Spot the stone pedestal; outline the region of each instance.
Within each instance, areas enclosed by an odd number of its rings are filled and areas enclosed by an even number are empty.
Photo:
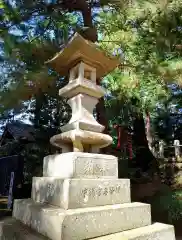
[[[48,62],[61,74],[69,73],[69,84],[60,90],[60,95],[68,98],[68,102],[72,109],[72,117],[67,125],[62,127],[62,133],[52,137],[50,141],[55,146],[62,148],[63,154],[44,157],[43,173],[43,177],[39,178],[33,178],[32,193],[31,199],[23,200],[15,200],[13,211],[13,219],[5,221],[1,223],[1,239],[4,240],[33,240],[43,239],[58,240],[75,240],[98,239],[109,240],[113,239],[132,240],[147,240],[151,239],[160,240],[175,240],[174,227],[161,224],[155,224],[151,225],[151,212],[150,205],[142,203],[131,203],[130,194],[130,181],[127,179],[118,179],[118,167],[117,158],[113,156],[98,154],[100,149],[112,143],[112,137],[103,133],[104,127],[97,122],[93,116],[93,110],[99,98],[103,96],[105,92],[101,87],[96,84],[96,77],[101,77],[113,70],[118,64],[118,60],[108,58],[104,53],[97,49],[95,45],[85,40],[80,35],[75,35],[66,48]]]
[[[61,240],[108,239],[129,239],[146,240],[150,239],[161,240],[175,240],[174,231],[174,227],[162,224],[155,224],[151,225],[151,214],[150,205],[141,203],[131,203],[130,194],[130,181],[127,179],[118,179],[117,175],[118,169],[116,157],[107,155],[82,153],[66,153],[64,154],[48,156],[44,158],[44,177],[34,177],[32,188],[32,198],[24,200],[15,200],[13,212],[13,218],[16,220],[7,220],[1,224],[4,239],[42,239]],[[21,238],[18,231],[22,232]]]

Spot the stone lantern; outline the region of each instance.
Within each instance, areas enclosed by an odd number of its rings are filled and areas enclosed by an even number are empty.
[[[82,38],[79,34],[75,34],[73,38],[65,48],[47,63],[62,76],[69,75],[69,83],[59,91],[59,95],[68,99],[68,103],[71,107],[72,111],[72,116],[68,124],[67,124],[61,128],[62,133],[51,138],[51,143],[56,146],[62,148],[62,152],[85,152],[98,153],[100,148],[106,147],[112,143],[112,137],[103,133],[104,127],[97,122],[93,115],[93,111],[99,99],[104,96],[105,90],[96,84],[96,79],[101,78],[116,68],[119,63],[117,59],[106,56],[103,52],[96,48],[96,45]]]
[[[0,227],[0,239],[13,240],[83,240],[89,239],[102,240],[116,239],[139,240],[147,240],[151,239],[160,240],[175,240],[174,230],[173,226],[158,223],[152,224],[151,219],[151,210],[149,204],[135,202],[131,203],[130,186],[130,179],[118,179],[118,160],[116,156],[102,154],[98,154],[100,148],[107,146],[112,143],[112,138],[101,132],[105,129],[97,122],[93,116],[93,110],[99,98],[103,96],[105,92],[101,87],[96,84],[96,77],[101,78],[115,68],[118,64],[117,59],[107,57],[103,52],[97,49],[96,45],[83,39],[80,35],[76,34],[60,53],[47,63],[61,75],[64,76],[69,75],[69,83],[63,88],[59,92],[61,96],[68,98],[68,102],[72,109],[72,116],[68,124],[60,128],[63,132],[51,138],[51,143],[63,149],[63,153],[45,156],[43,166],[43,177],[34,177],[32,183],[32,190],[31,199],[23,199],[15,200],[13,210],[13,218],[5,221],[1,221]]]

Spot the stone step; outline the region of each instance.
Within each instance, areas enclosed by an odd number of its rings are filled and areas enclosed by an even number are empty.
[[[95,154],[91,153],[73,152],[69,152],[71,153],[66,153],[60,154],[50,155],[44,158],[43,171],[43,176],[46,177],[50,177],[71,178],[112,178],[117,179],[118,177],[118,161],[117,157],[111,155]]]
[[[14,207],[13,216],[17,219],[34,229],[43,235],[53,240],[71,240],[78,240],[88,239],[127,230],[141,227],[146,226],[151,224],[151,214],[150,205],[141,203],[129,203],[113,205],[109,205],[100,207],[83,208],[67,210],[62,209],[51,206],[50,205],[34,203],[32,200],[15,200]]]
[[[175,240],[175,237],[174,228],[172,225],[168,225],[159,223],[152,224],[152,225],[135,229],[118,233],[108,235],[96,238],[91,239],[93,240]]]
[[[64,179],[52,177],[33,177],[32,194],[32,198],[35,202],[39,202],[46,203],[60,207],[66,209],[73,209],[78,208],[100,206],[114,204],[128,203],[131,202],[130,193],[130,179]]]
[[[27,226],[23,224],[19,221],[13,218],[8,218],[1,221],[0,222],[0,240],[48,240],[48,238],[38,233]]]
[[[175,240],[174,226],[158,223],[153,224],[148,226],[135,229],[108,235],[95,238],[92,238],[92,240],[152,240],[150,239],[157,240]],[[23,224],[19,221],[12,218],[0,222],[0,239],[3,240],[47,240],[49,239],[45,237]]]

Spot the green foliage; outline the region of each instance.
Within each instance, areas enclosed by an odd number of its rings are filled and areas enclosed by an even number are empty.
[[[181,83],[181,73],[182,69],[181,60],[181,52],[180,47],[182,34],[180,26],[182,22],[181,15],[181,1],[165,1],[165,4],[157,1],[135,1],[125,9],[121,11],[115,10],[107,12],[103,11],[100,16],[101,20],[98,27],[102,35],[100,45],[102,48],[110,53],[117,55],[121,60],[120,69],[117,70],[107,78],[108,83],[108,88],[113,92],[117,91],[123,100],[124,96],[127,101],[129,101],[134,98],[138,99],[139,103],[139,108],[142,112],[146,109],[151,111],[155,109],[157,103],[164,101],[170,96],[170,92],[166,86],[166,83],[173,82]]]
[[[139,111],[143,111],[146,109],[153,110],[157,102],[167,98],[170,93],[166,87],[166,81],[176,81],[180,82],[181,62],[181,51],[179,48],[181,41],[181,32],[180,28],[181,18],[181,6],[180,1],[165,1],[165,4],[154,1],[136,1],[131,4],[127,1],[114,1],[110,11],[106,11],[104,7],[99,13],[99,17],[96,18],[96,25],[101,37],[100,46],[110,53],[114,53],[121,58],[121,64],[120,68],[108,76],[108,89],[112,92],[117,92],[128,103],[131,99],[135,98],[139,100]],[[7,100],[7,91],[2,90],[2,106],[6,109],[13,107],[22,100],[26,100],[36,92],[38,87],[46,88],[48,83],[54,81],[56,77],[47,73],[47,68],[43,67],[45,61],[51,57],[59,49],[59,45],[66,41],[71,32],[74,31],[82,26],[80,15],[75,12],[66,11],[60,4],[59,8],[55,3],[47,4],[42,4],[38,1],[32,2],[21,1],[17,2],[13,5],[2,2],[2,8],[4,11],[2,18],[4,25],[1,32],[1,36],[4,40],[4,48],[6,55],[11,61],[15,68],[9,72],[8,78],[14,83],[11,89],[13,101]],[[26,85],[27,81],[33,81],[34,87],[31,89]],[[101,6],[107,5],[110,1],[100,1]],[[15,32],[9,30],[15,28]],[[19,100],[16,100],[16,96],[19,96]],[[18,35],[13,33],[18,31]],[[38,14],[36,18],[34,14]]]
[[[79,2],[75,10],[75,4],[69,4],[68,1],[63,1],[65,4],[53,2],[54,1],[44,2],[38,0],[34,1],[15,1],[10,3],[2,0],[1,7],[2,15],[0,16],[1,20],[0,27],[1,29],[0,34],[2,50],[1,62],[5,67],[6,71],[6,75],[2,75],[1,81],[3,86],[0,90],[0,94],[1,102],[0,107],[1,119],[6,119],[9,112],[27,114],[31,113],[31,120],[35,127],[42,133],[49,130],[53,132],[60,131],[59,126],[65,124],[68,120],[70,116],[70,110],[67,106],[66,102],[58,98],[58,90],[66,84],[66,79],[61,78],[46,66],[45,62],[60,50],[60,46],[67,41],[70,36],[76,31],[82,31],[85,23],[84,15]],[[35,166],[47,153],[44,148],[48,149],[50,135],[46,134],[47,147],[41,146],[41,140],[36,144],[40,144],[42,149],[37,149],[37,151],[31,152],[31,146],[27,145],[24,155],[30,165]],[[105,0],[101,5],[108,4]],[[32,173],[31,167],[28,167],[30,173]],[[82,12],[83,18],[81,17],[80,12]],[[101,7],[95,5],[92,7]],[[94,16],[98,16],[97,12]]]
[[[150,110],[155,109],[157,102],[166,99],[170,94],[166,86],[166,81],[180,81],[180,74],[181,69],[180,58],[181,51],[175,47],[180,44],[181,32],[179,28],[181,19],[180,16],[181,10],[180,1],[166,1],[166,5],[155,1],[136,1],[132,4],[126,1],[114,1],[116,8],[112,7],[109,11],[101,10],[96,20],[96,25],[101,37],[100,46],[110,53],[114,53],[121,58],[121,64],[120,68],[106,78],[108,89],[113,93],[114,97],[120,95],[119,99],[128,104],[132,99],[136,99],[139,103],[136,107],[139,111],[143,113],[145,109]],[[12,5],[3,2],[3,8],[5,13],[2,20],[5,24],[4,28],[1,32],[1,36],[4,40],[4,48],[6,55],[11,61],[14,66],[14,70],[9,71],[8,77],[12,83],[11,87],[8,91],[3,89],[1,95],[1,105],[2,111],[15,106],[23,100],[27,100],[37,92],[40,87],[43,91],[47,91],[47,85],[55,80],[58,76],[47,73],[47,68],[44,67],[44,62],[52,56],[59,49],[59,45],[66,41],[71,32],[81,27],[80,15],[75,12],[66,11],[60,6],[57,12],[54,4],[50,6],[45,4],[41,5],[39,1],[31,2],[22,1]],[[14,26],[18,34],[12,34],[9,30]],[[12,101],[6,97],[11,89]],[[33,87],[27,86],[27,81],[32,81]],[[101,6],[107,5],[109,1],[101,2]],[[37,18],[33,15],[38,13]]]
[[[168,186],[164,186],[153,198],[152,196],[152,202],[151,202],[153,210],[158,212],[158,214],[162,214],[167,213],[169,223],[174,223],[174,221],[180,220],[182,217],[182,201],[180,198],[181,192],[179,191],[171,190]]]
[[[107,118],[111,127],[115,123],[132,126],[137,114],[144,115],[145,111],[149,111],[154,118],[156,115],[156,104],[165,102],[171,95],[166,83],[174,81],[180,83],[181,79],[181,48],[180,50],[181,38],[181,1],[170,1],[166,0],[165,3],[157,1],[115,1],[95,1],[92,6],[94,14],[92,19],[88,24],[81,9],[81,5],[73,6],[69,5],[67,1],[62,1],[58,4],[52,1],[48,3],[37,0],[35,1],[14,1],[14,4],[8,4],[6,0],[1,2],[1,8],[4,12],[1,16],[1,27],[0,36],[2,40],[3,53],[1,59],[7,70],[6,76],[2,76],[2,87],[0,93],[1,101],[0,112],[3,113],[7,110],[13,110],[19,106],[21,112],[25,111],[25,103],[31,99],[33,100],[30,111],[33,115],[32,120],[36,127],[43,130],[47,128],[58,128],[59,124],[62,124],[69,119],[69,109],[65,107],[66,103],[58,99],[57,93],[59,88],[65,84],[66,79],[59,79],[58,75],[54,72],[49,70],[44,63],[59,51],[61,45],[71,36],[73,32],[83,30],[83,27],[88,28],[96,27],[99,34],[99,38],[98,45],[108,53],[117,55],[121,62],[120,66],[112,73],[107,76],[103,82],[111,96],[106,99]],[[116,117],[112,117],[114,112]],[[81,1],[84,2],[88,4],[88,1]],[[114,140],[116,143],[116,136]]]
[[[137,115],[143,116],[145,120],[146,113],[150,113],[150,119],[151,143],[160,138],[170,139],[176,136],[180,136],[179,131],[179,122],[171,125],[171,121],[174,121],[174,114],[171,115],[172,109],[171,105],[176,102],[175,98],[167,84],[174,83],[181,85],[181,74],[182,70],[181,57],[181,41],[182,37],[181,24],[181,1],[165,1],[165,3],[157,1],[135,1],[123,9],[114,9],[111,11],[101,11],[100,16],[100,21],[98,24],[98,30],[100,33],[100,39],[99,43],[100,47],[110,54],[116,55],[120,59],[121,63],[118,68],[104,79],[104,84],[114,99],[110,98],[106,99],[106,108],[111,127],[115,122],[129,127],[133,129],[133,124]],[[110,133],[116,138],[114,130]],[[182,106],[181,105],[178,97],[178,107]],[[179,113],[176,108],[176,118]],[[113,118],[113,111],[117,117]],[[162,126],[164,131],[162,132]]]
[[[3,112],[4,110],[14,108],[22,102],[20,101],[26,101],[34,97],[41,87],[42,92],[47,92],[47,88],[53,83],[54,83],[58,77],[55,73],[51,74],[50,73],[45,65],[46,61],[59,51],[59,46],[63,43],[68,40],[68,37],[71,31],[77,27],[78,18],[77,14],[71,14],[68,12],[62,10],[58,11],[54,8],[49,10],[49,4],[41,4],[40,1],[31,2],[27,3],[27,1],[16,1],[12,4],[2,0],[1,10],[4,14],[1,17],[1,29],[0,33],[1,41],[3,41],[3,54],[2,61],[6,60],[6,68],[10,67],[7,72],[8,86],[0,90],[1,102],[0,111]],[[11,100],[7,95],[11,94]]]

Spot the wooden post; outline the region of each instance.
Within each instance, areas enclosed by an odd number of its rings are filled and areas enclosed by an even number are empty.
[[[13,192],[14,178],[14,172],[11,172],[10,184],[8,197],[8,201],[7,208],[10,209],[11,209],[13,200]]]
[[[178,140],[174,140],[175,156],[176,158],[180,157],[180,141]]]
[[[164,141],[162,140],[160,141],[159,142],[159,156],[160,158],[164,158]]]

